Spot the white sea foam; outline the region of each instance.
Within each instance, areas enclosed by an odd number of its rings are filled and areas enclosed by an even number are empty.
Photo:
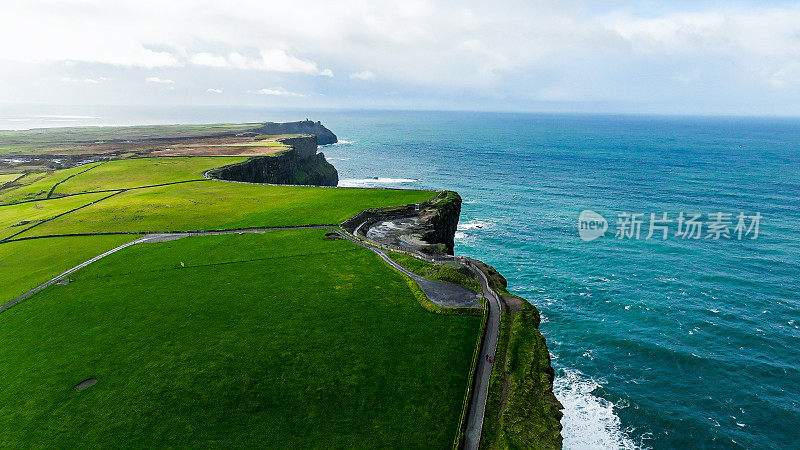
[[[353,144],[353,141],[339,139],[336,143],[321,145],[318,146],[321,147],[338,146],[341,145],[349,145]]]
[[[462,230],[481,229],[487,228],[491,226],[491,223],[487,221],[475,219],[465,223],[459,223],[457,227],[458,230]]]
[[[377,177],[375,178],[353,179],[346,179],[340,180],[338,186],[343,187],[366,187],[378,185],[395,184],[403,184],[421,181],[417,179],[393,178],[387,178]]]
[[[567,369],[559,371],[554,381],[554,392],[559,401],[564,405],[562,424],[563,448],[568,449],[638,449],[643,447],[634,442],[622,428],[620,419],[614,412],[616,404],[592,394],[601,385],[576,370]]]

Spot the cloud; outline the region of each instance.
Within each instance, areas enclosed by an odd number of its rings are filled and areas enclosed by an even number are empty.
[[[258,58],[252,58],[235,51],[230,53],[227,57],[208,53],[199,53],[191,56],[190,60],[194,65],[212,67],[223,67],[244,70],[256,70],[283,73],[295,73],[316,76],[334,77],[331,69],[319,69],[317,64],[312,61],[295,57],[280,49],[271,49],[269,50],[261,50]]]
[[[254,91],[249,91],[247,92],[262,95],[276,96],[289,97],[305,97],[308,95],[288,91],[282,88],[265,88]]]
[[[172,80],[168,79],[164,79],[157,77],[148,77],[144,79],[146,80],[145,81],[150,83],[165,84],[173,84],[176,83]]]
[[[62,77],[59,79],[61,82],[70,83],[74,83],[78,81],[77,79],[69,77]]]
[[[357,72],[356,73],[352,73],[349,77],[351,79],[365,80],[369,80],[374,79],[376,75],[371,71],[367,70],[363,71]]]
[[[220,94],[223,93],[223,90],[215,88],[209,88],[205,91],[208,93],[216,94]]]
[[[107,80],[107,78],[105,77],[98,77],[96,78],[85,78],[82,82],[89,84],[98,84],[102,82]]]
[[[213,67],[229,67],[229,63],[224,56],[215,55],[210,53],[198,53],[191,56],[190,60],[192,64],[200,66]]]
[[[315,92],[321,106],[335,98],[352,106],[382,104],[425,105],[447,108],[457,101],[467,108],[484,106],[491,99],[493,109],[530,102],[551,101],[654,105],[652,112],[666,105],[693,105],[706,110],[716,105],[774,104],[774,111],[795,111],[800,101],[800,5],[784,2],[663,2],[653,7],[653,2],[501,2],[501,6],[471,0],[449,3],[430,0],[396,1],[343,0],[335,5],[322,0],[305,0],[303,9],[291,2],[239,1],[234,9],[226,2],[204,2],[201,9],[188,0],[121,2],[94,0],[62,0],[58,2],[6,2],[3,6],[5,20],[0,28],[0,42],[5,43],[0,60],[0,76],[16,87],[1,93],[5,102],[51,98],[55,101],[90,98],[74,89],[47,94],[41,90],[42,80],[58,80],[61,75],[81,81],[89,70],[103,71],[114,78],[120,101],[127,101],[124,81],[141,84],[141,68],[169,67],[171,76],[227,87],[246,82],[288,86],[299,92]],[[368,78],[379,90],[363,90]],[[107,91],[94,101],[111,101]],[[329,80],[335,74],[345,74],[344,79]],[[157,104],[168,100],[153,96]]]

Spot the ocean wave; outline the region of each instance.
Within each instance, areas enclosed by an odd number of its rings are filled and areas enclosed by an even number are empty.
[[[458,231],[459,230],[482,229],[490,227],[491,223],[487,221],[475,219],[465,223],[459,223],[457,227]]]
[[[353,141],[339,139],[336,143],[329,144],[319,145],[319,147],[326,147],[344,145],[349,145],[353,144]]]
[[[365,187],[377,185],[394,184],[401,184],[414,183],[420,181],[419,179],[391,178],[374,177],[376,178],[352,179],[346,179],[340,180],[338,186],[341,187]]]
[[[564,449],[639,449],[643,447],[635,443],[622,427],[620,419],[613,411],[617,405],[592,393],[601,385],[578,371],[571,369],[563,369],[558,372],[555,378],[553,389],[556,396],[564,406],[562,422],[563,428],[562,432]]]

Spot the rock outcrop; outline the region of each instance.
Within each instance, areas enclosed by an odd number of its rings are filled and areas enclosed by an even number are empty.
[[[338,173],[333,165],[326,160],[323,153],[317,153],[317,138],[313,135],[305,135],[279,139],[280,142],[290,147],[289,149],[274,155],[252,157],[243,162],[224,166],[206,171],[206,177],[232,181],[259,183],[301,185],[334,186],[338,185]]]
[[[280,123],[270,122],[266,122],[259,128],[255,130],[257,133],[269,135],[292,134],[310,134],[316,136],[318,145],[326,145],[338,142],[337,136],[318,121],[316,122],[309,120],[304,121]]]
[[[461,198],[455,191],[442,191],[433,200],[405,206],[373,209],[365,210],[342,224],[345,229],[352,233],[387,246],[414,253],[421,253],[430,255],[453,254],[454,248],[454,237],[460,214]]]

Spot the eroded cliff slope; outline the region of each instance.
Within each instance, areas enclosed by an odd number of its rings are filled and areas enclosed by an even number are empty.
[[[224,166],[210,170],[205,173],[207,177],[230,181],[236,181],[258,183],[302,185],[333,186],[338,185],[338,173],[333,165],[326,160],[323,153],[317,153],[317,138],[313,135],[304,135],[278,139],[281,143],[286,145],[290,148],[274,155],[252,157],[243,162]]]

